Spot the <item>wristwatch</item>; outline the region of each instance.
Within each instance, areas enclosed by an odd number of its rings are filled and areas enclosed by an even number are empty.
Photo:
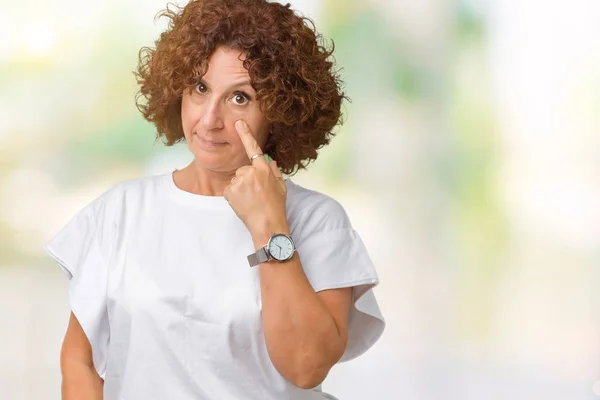
[[[280,262],[286,261],[292,258],[296,248],[291,236],[279,233],[275,233],[270,238],[266,245],[260,248],[253,254],[247,256],[249,264],[252,267],[261,263],[273,260]]]

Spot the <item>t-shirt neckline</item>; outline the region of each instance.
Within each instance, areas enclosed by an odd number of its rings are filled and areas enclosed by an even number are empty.
[[[231,209],[230,205],[223,196],[210,196],[195,194],[184,190],[178,187],[175,183],[173,175],[177,168],[174,168],[164,175],[164,182],[168,192],[168,196],[179,203],[198,208],[223,209]]]
[[[208,196],[195,194],[184,190],[180,188],[175,184],[173,174],[179,168],[174,168],[163,175],[163,181],[166,187],[169,198],[181,204],[185,204],[197,208],[232,210],[227,200],[222,196]],[[289,177],[285,180],[288,191],[288,199],[290,196],[290,191],[294,188],[295,184]]]

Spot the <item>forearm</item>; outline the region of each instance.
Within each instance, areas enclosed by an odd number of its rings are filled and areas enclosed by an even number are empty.
[[[104,382],[97,373],[94,368],[83,363],[72,361],[74,362],[63,362],[62,369],[62,400],[69,400],[87,399],[91,400],[102,400],[103,396],[103,386]]]
[[[333,364],[340,358],[345,346],[335,321],[327,308],[315,293],[302,268],[297,252],[293,258],[283,263],[272,262],[260,264],[260,275],[262,306],[262,322],[270,358],[280,373],[288,380],[300,387],[313,387],[322,381]],[[256,248],[265,245],[264,235],[253,235]],[[286,233],[286,227],[281,227],[277,232]]]

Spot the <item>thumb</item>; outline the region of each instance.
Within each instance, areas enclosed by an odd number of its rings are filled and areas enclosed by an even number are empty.
[[[276,178],[283,178],[283,176],[277,165],[277,162],[274,160],[272,160],[269,164],[270,167],[272,172]]]
[[[280,170],[279,169],[275,160],[274,160],[269,163],[269,165],[273,174],[277,180],[280,185],[282,192],[282,194],[286,195],[287,191],[287,189],[285,181]]]

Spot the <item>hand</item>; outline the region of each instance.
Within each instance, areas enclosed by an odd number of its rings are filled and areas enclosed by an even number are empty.
[[[290,233],[286,217],[286,205],[287,189],[282,175],[277,166],[276,160],[267,164],[267,160],[262,156],[254,159],[250,165],[244,166],[237,170],[231,184],[226,187],[223,194],[226,199],[236,214],[242,221],[252,235],[262,235],[268,239],[274,232],[281,233]],[[234,124],[249,158],[257,154],[263,154],[262,150],[256,141],[248,125],[243,120],[239,120]]]

